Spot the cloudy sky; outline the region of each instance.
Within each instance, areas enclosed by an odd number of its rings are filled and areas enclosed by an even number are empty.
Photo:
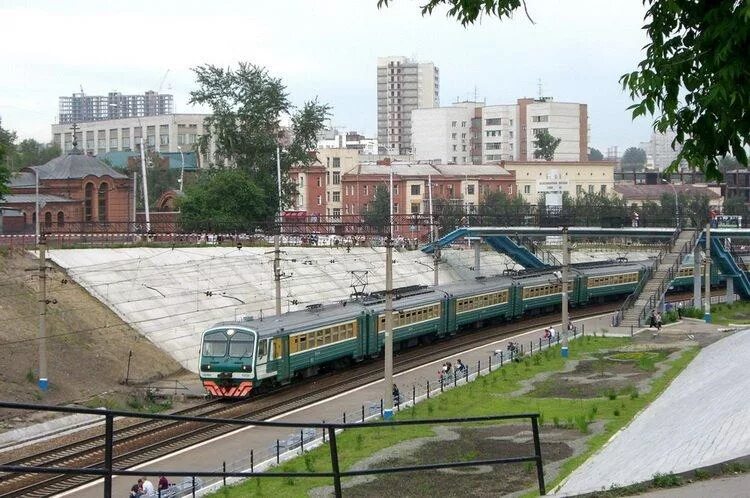
[[[0,0],[0,45],[5,47],[0,56],[0,115],[3,127],[16,130],[20,137],[50,141],[50,126],[56,119],[59,96],[81,91],[99,96],[113,90],[132,94],[158,88],[168,69],[162,92],[174,94],[176,112],[202,111],[186,104],[195,82],[190,68],[203,63],[230,65],[243,60],[262,65],[286,83],[293,101],[298,104],[316,96],[333,107],[333,124],[372,135],[376,132],[375,76],[377,56],[402,55],[436,63],[441,71],[441,106],[477,96],[491,104],[513,103],[519,97],[538,95],[538,83],[541,78],[543,94],[559,101],[589,104],[590,144],[606,153],[607,147],[618,145],[620,150],[650,138],[649,120],[632,121],[626,108],[631,102],[618,83],[619,76],[635,68],[647,39],[642,29],[644,8],[640,0],[526,0],[535,25],[520,14],[508,22],[485,17],[480,24],[464,28],[441,10],[422,18],[417,0],[394,0],[389,8],[378,11],[375,0],[211,0],[130,0],[126,2],[35,0]]]

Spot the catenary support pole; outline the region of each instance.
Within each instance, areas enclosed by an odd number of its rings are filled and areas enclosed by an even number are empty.
[[[276,316],[281,316],[281,279],[280,256],[280,242],[281,220],[282,213],[281,212],[282,201],[280,151],[280,145],[277,144],[276,152],[277,172],[277,180],[279,205],[276,219],[277,223],[276,232],[274,238],[274,255],[273,266],[275,286],[275,306]]]
[[[481,242],[481,238],[477,238],[475,247],[474,248],[474,262],[475,276],[478,277],[480,276],[480,258]]]
[[[141,163],[142,177],[142,188],[144,199],[144,208],[145,214],[146,230],[147,236],[151,233],[150,218],[150,213],[147,182],[147,174],[145,156],[145,151],[143,138],[141,135],[140,146]]]
[[[434,282],[434,286],[439,286],[439,273],[440,251],[438,244],[438,235],[437,228],[434,221],[433,204],[432,190],[431,175],[428,175],[428,188],[429,200],[430,222],[430,232],[431,242],[433,245],[433,260]]]
[[[393,171],[391,166],[390,179],[390,198],[389,235],[386,240],[386,273],[385,306],[384,312],[385,316],[384,347],[384,405],[383,420],[390,420],[393,416],[393,397],[392,393],[393,379],[393,328],[392,269],[393,219]]]
[[[693,278],[693,307],[698,310],[702,308],[701,293],[701,256],[700,245],[696,244],[694,251]]]
[[[46,391],[48,387],[47,362],[46,339],[46,313],[47,305],[46,282],[46,241],[44,237],[40,237],[38,246],[39,250],[39,325],[39,371],[38,386],[42,391]]]
[[[711,315],[711,305],[710,301],[711,297],[711,266],[712,262],[711,257],[711,247],[710,224],[706,224],[705,249],[706,258],[705,261],[705,269],[704,284],[705,286],[704,319],[706,323],[711,323],[712,320]]]
[[[568,228],[563,226],[562,233],[562,247],[563,265],[561,279],[561,300],[562,320],[561,327],[562,343],[561,352],[562,356],[567,358],[569,353],[568,342],[568,285],[569,277],[570,255],[568,243]]]

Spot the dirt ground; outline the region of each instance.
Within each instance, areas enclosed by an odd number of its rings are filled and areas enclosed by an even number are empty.
[[[0,384],[2,388],[0,399],[7,401],[58,405],[76,403],[92,405],[124,402],[138,385],[181,373],[182,369],[180,365],[125,323],[114,313],[67,277],[63,271],[48,262],[47,292],[49,304],[46,317],[49,390],[43,393],[37,387],[39,359],[39,327],[38,260],[25,252],[13,251],[0,254]],[[0,430],[21,424],[18,412],[0,411]],[[129,375],[129,386],[124,385],[125,376]],[[131,351],[132,355],[128,374],[128,356]]]
[[[376,482],[362,482],[353,486],[346,486],[345,496],[363,498],[383,497],[383,489],[398,490],[398,495],[405,497],[475,497],[499,496],[537,486],[536,465],[532,462],[470,467],[382,475],[376,478]],[[412,444],[410,448],[401,448],[397,457],[384,459],[372,466],[377,468],[443,462],[458,462],[462,461],[530,456],[534,450],[530,424],[466,428],[451,427],[447,430],[436,430],[438,436],[421,444]],[[572,441],[580,438],[581,434],[573,430],[547,429],[541,441],[542,452],[546,466],[572,456],[574,451]],[[455,485],[460,478],[460,488]]]

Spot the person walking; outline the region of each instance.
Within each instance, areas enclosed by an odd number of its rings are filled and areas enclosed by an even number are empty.
[[[654,308],[651,313],[649,323],[649,328],[656,328],[657,323],[656,316],[656,311]]]
[[[678,318],[680,319],[682,318],[683,310],[683,303],[681,302],[680,301],[677,305],[677,310]]]
[[[662,317],[661,313],[656,313],[656,324],[657,332],[661,332],[660,331],[662,327]]]

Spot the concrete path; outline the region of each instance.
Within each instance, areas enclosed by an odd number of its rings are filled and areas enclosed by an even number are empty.
[[[734,498],[750,498],[750,474],[733,476],[697,482],[684,486],[673,488],[660,490],[638,495],[634,498],[702,498],[711,497]]]
[[[750,405],[747,394],[750,390],[750,378],[747,374],[747,367],[750,363],[750,330],[743,330],[706,347],[661,396],[642,412],[630,425],[614,436],[604,448],[582,465],[555,491],[557,496],[570,496],[608,488],[613,485],[623,486],[650,480],[655,473],[678,473],[750,455]],[[678,325],[686,333],[703,329],[705,324],[684,322]]]

